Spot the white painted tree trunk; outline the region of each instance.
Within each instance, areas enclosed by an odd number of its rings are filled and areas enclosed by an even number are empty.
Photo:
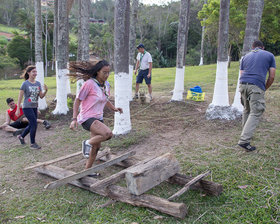
[[[78,92],[79,93],[82,86],[84,82],[85,81],[81,79],[77,81],[76,84],[77,84],[76,87],[76,96],[78,96]]]
[[[173,95],[171,100],[177,101],[181,101],[183,100],[184,84],[184,80],[185,66],[182,67],[184,68],[176,68],[175,87],[174,85]]]
[[[202,66],[203,64],[204,50],[204,38],[205,30],[205,26],[203,26],[202,29],[201,45],[200,60],[199,66]]]
[[[71,92],[70,80],[69,76],[66,76],[67,82],[66,80],[66,85],[67,95],[72,93]],[[69,70],[69,62],[67,62],[67,70]]]
[[[240,76],[240,72],[239,70],[239,74],[237,82],[234,100],[232,106],[232,107],[237,109],[240,113],[242,113],[244,108],[242,104],[241,103],[241,95],[239,91],[239,82]]]
[[[43,89],[44,81],[44,66],[43,59],[42,54],[43,56],[42,49],[42,26],[41,7],[41,2],[40,0],[36,0],[34,1],[35,17],[35,56],[37,75],[36,80],[40,82]],[[38,102],[38,106],[39,110],[45,110],[47,107],[47,105],[45,97],[43,99],[39,98]]]
[[[249,0],[248,4],[246,20],[246,25],[244,41],[243,42],[242,57],[246,54],[250,52],[251,47],[254,41],[258,39],[259,37],[260,28],[261,24],[261,20],[263,11],[264,4],[264,0]],[[239,70],[239,75],[238,77],[235,95],[234,100],[232,107],[237,109],[239,112],[243,112],[243,106],[241,103],[241,95],[239,91],[239,86],[240,72]],[[241,58],[240,62],[243,59]]]
[[[129,69],[129,45],[128,47],[129,39],[129,30],[130,18],[129,14],[130,10],[130,0],[115,0],[114,33],[114,58],[115,74],[114,78],[115,82],[115,106],[123,109],[123,113],[115,113],[113,134],[117,135],[129,133],[131,129],[130,113],[129,100],[129,88],[130,84]]]
[[[117,135],[124,134],[128,133],[131,129],[130,113],[129,102],[129,95],[128,88],[130,81],[129,74],[127,73],[118,73],[114,75],[115,87],[115,106],[123,109],[123,113],[122,114],[118,113],[115,113],[113,134]]]
[[[131,65],[130,63],[129,68],[129,82],[128,91],[128,95],[129,101],[132,101],[133,99],[132,95],[133,95],[132,91],[132,87],[133,83],[132,85],[133,79],[133,71],[134,65]]]
[[[36,66],[37,74],[36,80],[40,82],[42,87],[42,91],[44,92],[45,91],[44,88],[44,64],[41,60],[41,62],[36,62]],[[45,110],[47,107],[47,105],[45,97],[42,100],[39,96],[38,107],[38,109],[41,110]]]
[[[56,114],[62,114],[66,115],[69,110],[67,104],[67,92],[65,88],[63,88],[63,86],[66,87],[67,83],[67,74],[69,73],[68,69],[57,69],[56,77],[57,87],[56,101],[57,99],[55,110],[51,113]]]
[[[216,78],[215,84],[213,97],[212,101],[212,105],[217,106],[229,106],[228,86],[228,62],[226,61],[217,61]]]
[[[190,0],[181,0],[180,9],[179,21],[177,39],[177,53],[176,66],[176,70],[175,83],[173,93],[171,100],[174,101],[183,101],[184,84],[185,62],[185,58],[187,46],[188,34],[189,14],[190,4]]]
[[[67,12],[67,0],[56,0],[58,11],[57,9],[58,20],[57,22],[58,26],[57,37],[56,60],[57,60],[56,67],[56,80],[57,84],[56,99],[56,109],[51,113],[56,114],[66,114],[69,110],[67,104],[67,80],[70,85],[70,83],[66,76],[69,72],[67,68],[68,56],[68,41],[69,37],[68,28],[67,28],[69,24]]]

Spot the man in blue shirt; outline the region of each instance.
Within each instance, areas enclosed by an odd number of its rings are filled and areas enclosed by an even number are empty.
[[[252,46],[253,50],[249,53],[245,55],[241,61],[240,70],[241,74],[240,79],[240,85],[239,90],[241,94],[241,102],[244,107],[242,120],[242,124],[243,128],[240,139],[237,144],[248,151],[253,151],[257,148],[255,146],[251,146],[250,141],[259,122],[261,116],[265,110],[265,97],[264,99],[265,92],[272,84],[274,80],[276,67],[274,55],[269,52],[264,50],[263,42],[256,40]],[[267,73],[269,74],[267,81],[266,79]]]

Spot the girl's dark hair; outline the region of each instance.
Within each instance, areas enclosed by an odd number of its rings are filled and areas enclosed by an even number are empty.
[[[35,65],[29,65],[24,71],[20,77],[25,79],[26,80],[30,79],[29,78],[29,74],[28,73],[32,71],[32,70],[37,68],[36,67]]]
[[[91,78],[95,78],[97,76],[97,72],[99,72],[103,67],[108,66],[109,66],[109,63],[105,60],[101,60],[93,63],[87,62],[71,62],[69,67],[70,73],[67,75],[77,80],[82,79],[86,81],[87,80]]]

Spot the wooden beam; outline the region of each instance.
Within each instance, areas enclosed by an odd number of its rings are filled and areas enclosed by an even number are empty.
[[[167,200],[153,195],[143,194],[139,196],[131,195],[126,188],[115,185],[112,185],[109,187],[107,193],[87,186],[92,186],[91,185],[98,182],[99,180],[89,177],[84,177],[81,179],[72,181],[70,184],[85,189],[103,196],[106,196],[114,200],[119,201],[130,204],[136,206],[151,208],[166,214],[176,217],[180,218],[184,218],[187,213],[187,207],[184,203],[180,203],[170,202]],[[39,167],[35,169],[38,173],[44,174],[57,179],[61,179],[71,175],[76,174],[72,171],[67,170],[54,166],[51,165],[47,166]],[[88,185],[81,184],[85,182]]]
[[[80,151],[72,154],[67,155],[51,160],[44,162],[40,162],[28,167],[24,168],[24,170],[27,170],[35,168],[41,166],[49,165],[51,164],[65,160],[79,155],[83,153]],[[105,148],[103,151],[99,151],[97,155],[97,160],[104,156],[105,156],[110,153],[110,149],[109,148]]]
[[[106,191],[108,186],[109,186],[116,183],[121,180],[121,179],[125,177],[125,173],[131,169],[141,164],[143,164],[147,163],[157,157],[155,156],[153,157],[151,157],[143,161],[139,161],[138,163],[133,166],[129,167],[128,168],[121,171],[108,177],[93,184],[89,187],[96,189]]]
[[[202,191],[209,195],[215,196],[219,196],[223,191],[223,188],[221,184],[211,181],[205,180],[201,180],[195,184],[190,187],[191,188],[189,189]],[[166,181],[173,184],[177,184],[183,186],[189,182],[193,177],[178,173]],[[115,164],[115,166],[118,166],[126,168],[131,166],[134,165],[140,161],[140,160],[133,157],[131,157],[119,163]],[[103,157],[99,160],[104,161],[109,161],[105,158]],[[114,156],[116,155],[111,155],[112,158],[116,157]]]
[[[72,181],[83,177],[93,173],[94,172],[98,171],[110,166],[123,160],[135,154],[135,151],[131,151],[127,153],[126,153],[108,161],[102,164],[97,165],[88,169],[82,171],[78,173],[76,173],[72,175],[45,185],[44,189],[53,189],[57,187],[61,186],[68,183]]]
[[[212,181],[204,180],[203,179],[198,182],[197,183],[190,186],[190,189],[195,190],[199,190],[204,192],[209,195],[218,196],[222,193],[223,189],[222,185],[218,183],[216,183]],[[182,174],[177,174],[170,178],[169,178],[168,182],[173,184],[177,184],[183,186],[193,179],[193,177]]]
[[[127,170],[125,176],[128,190],[132,194],[136,195],[140,195],[158,185],[172,176],[173,176],[180,171],[180,167],[178,162],[176,158],[170,153],[165,154],[160,156],[146,163],[138,165],[134,167]]]
[[[212,171],[208,171],[204,173],[197,176],[190,181],[181,189],[173,195],[167,199],[170,201],[173,200],[177,198],[190,189],[190,186],[196,183],[206,176],[210,174],[211,172]]]

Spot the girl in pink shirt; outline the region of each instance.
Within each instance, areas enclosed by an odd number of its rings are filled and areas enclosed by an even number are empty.
[[[92,167],[93,163],[95,160],[97,153],[101,146],[101,142],[105,141],[111,138],[113,134],[111,130],[103,122],[103,111],[105,106],[106,106],[115,112],[123,112],[121,108],[116,108],[108,99],[110,92],[110,86],[107,80],[109,76],[110,70],[108,62],[102,59],[93,65],[89,63],[79,62],[71,63],[70,68],[70,72],[75,72],[68,75],[77,79],[84,79],[85,81],[81,88],[79,93],[76,97],[73,108],[73,117],[71,122],[70,127],[73,130],[78,127],[78,122],[85,129],[91,132],[91,138],[83,141],[82,146],[82,151],[85,157],[89,158],[86,163],[86,169]],[[79,111],[80,106],[80,113]]]

